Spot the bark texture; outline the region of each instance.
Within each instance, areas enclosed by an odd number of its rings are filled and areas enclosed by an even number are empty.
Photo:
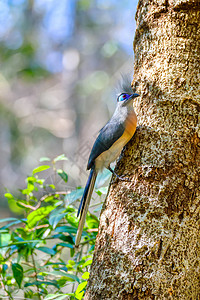
[[[136,14],[137,26],[134,43],[135,57],[135,71],[133,86],[141,96],[134,104],[139,121],[139,126],[134,137],[127,146],[117,166],[118,173],[129,175],[131,182],[126,182],[113,179],[101,214],[99,231],[96,243],[94,257],[87,289],[85,299],[168,299],[195,300],[200,299],[200,220],[199,215],[200,205],[200,92],[199,88],[200,80],[200,4],[198,0],[140,0]]]

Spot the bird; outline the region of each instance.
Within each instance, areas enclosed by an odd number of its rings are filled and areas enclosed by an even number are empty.
[[[100,131],[95,141],[90,154],[87,166],[87,170],[91,170],[82,196],[78,210],[77,217],[80,215],[78,227],[76,237],[75,243],[75,247],[79,246],[83,229],[85,222],[86,216],[93,191],[97,175],[103,168],[107,168],[111,172],[120,179],[124,180],[124,178],[119,176],[109,165],[116,160],[119,156],[123,148],[127,143],[133,136],[136,130],[137,122],[137,117],[133,107],[133,100],[141,95],[133,92],[131,88],[123,85],[123,90],[117,97],[117,103],[116,108],[110,120],[106,124]]]

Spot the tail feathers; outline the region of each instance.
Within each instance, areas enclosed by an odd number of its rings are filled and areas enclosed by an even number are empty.
[[[94,168],[92,169],[91,169],[89,177],[82,197],[81,202],[79,207],[77,217],[80,213],[80,216],[78,228],[76,238],[75,246],[78,246],[80,242],[83,229],[85,222],[86,217],[90,201],[94,187],[97,175],[97,173]]]
[[[83,195],[81,199],[81,201],[78,209],[77,216],[78,217],[81,211],[81,215],[85,204],[85,203],[87,196],[91,181],[94,171],[94,169],[91,169],[86,185],[84,190]]]

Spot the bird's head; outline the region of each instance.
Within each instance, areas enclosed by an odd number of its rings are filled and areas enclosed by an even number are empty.
[[[117,98],[117,102],[121,104],[123,106],[124,106],[128,105],[131,101],[132,100],[137,97],[140,96],[140,95],[136,93],[132,94],[125,93],[121,93]]]

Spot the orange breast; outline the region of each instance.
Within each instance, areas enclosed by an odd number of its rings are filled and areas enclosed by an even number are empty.
[[[134,111],[132,111],[128,116],[126,120],[125,126],[125,130],[123,135],[122,136],[123,138],[127,140],[127,142],[131,139],[135,132],[137,124],[137,119],[136,115]]]

